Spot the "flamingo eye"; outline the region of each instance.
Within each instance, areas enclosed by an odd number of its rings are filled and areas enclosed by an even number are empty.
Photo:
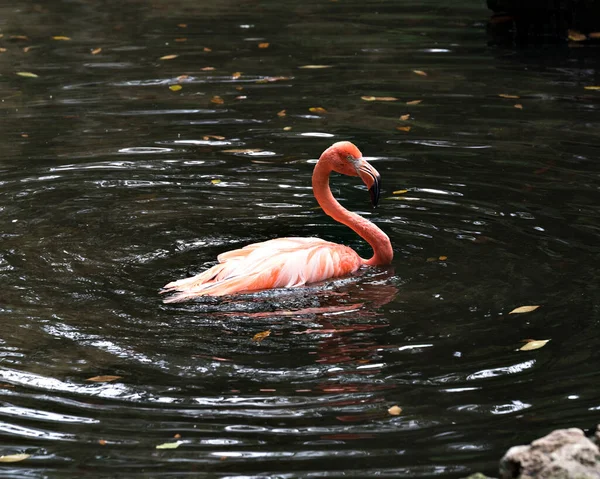
[[[351,155],[348,155],[346,158],[347,160],[352,162],[353,161],[356,159]]]

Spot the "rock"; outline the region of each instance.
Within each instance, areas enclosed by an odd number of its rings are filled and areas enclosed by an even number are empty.
[[[546,436],[534,441],[528,446],[517,446],[510,448],[500,462],[500,478],[505,479],[600,479],[600,451],[594,443],[586,437],[581,429],[572,428],[554,431]]]

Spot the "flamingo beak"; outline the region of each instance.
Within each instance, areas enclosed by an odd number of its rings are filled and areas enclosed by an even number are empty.
[[[380,198],[381,188],[381,179],[380,175],[374,167],[369,164],[366,160],[360,159],[357,171],[359,175],[367,187],[370,195],[371,201],[373,207],[377,206]]]

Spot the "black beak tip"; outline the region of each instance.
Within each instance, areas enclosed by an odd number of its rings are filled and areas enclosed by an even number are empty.
[[[380,194],[379,190],[374,186],[369,189],[371,203],[374,208],[378,206]]]

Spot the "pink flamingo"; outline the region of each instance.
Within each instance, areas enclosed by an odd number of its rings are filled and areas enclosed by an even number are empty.
[[[307,238],[295,237],[279,238],[249,245],[242,248],[220,254],[218,258],[219,264],[195,276],[168,283],[160,293],[175,292],[175,294],[165,299],[164,303],[179,302],[198,296],[218,296],[276,288],[296,287],[350,274],[356,271],[363,265],[385,265],[392,262],[393,250],[388,236],[373,223],[341,206],[332,194],[329,185],[329,175],[333,171],[350,176],[359,176],[368,188],[373,206],[377,205],[380,194],[380,174],[363,157],[358,148],[350,142],[342,141],[334,144],[325,150],[315,166],[312,178],[313,191],[317,201],[325,213],[337,221],[349,227],[371,245],[374,255],[369,259],[363,259],[349,247],[312,237]]]

